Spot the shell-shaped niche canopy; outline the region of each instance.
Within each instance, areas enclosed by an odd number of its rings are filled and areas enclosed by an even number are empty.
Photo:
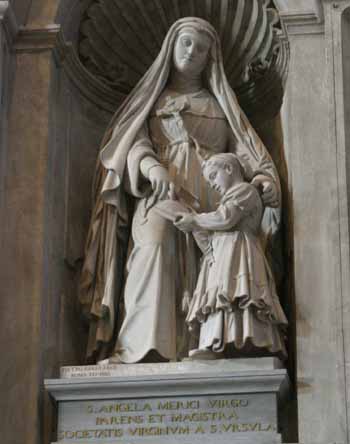
[[[226,72],[230,83],[237,95],[241,105],[252,122],[258,124],[277,115],[283,100],[284,85],[288,68],[289,52],[288,42],[281,28],[278,13],[272,1],[268,0],[90,0],[81,23],[78,50],[80,59],[85,68],[116,97],[127,95],[137,83],[158,55],[164,38],[170,27],[178,18],[189,16],[200,17],[210,22],[217,30],[221,38]]]

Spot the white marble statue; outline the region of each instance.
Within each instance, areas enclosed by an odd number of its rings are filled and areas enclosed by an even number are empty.
[[[198,275],[199,261],[198,249],[191,235],[185,235],[159,212],[158,204],[169,198],[176,199],[199,212],[215,210],[218,194],[208,186],[201,173],[201,162],[215,154],[231,152],[240,156],[244,165],[245,179],[261,191],[266,213],[280,210],[280,184],[276,169],[267,151],[242,111],[225,75],[219,37],[211,25],[200,18],[184,18],[173,24],[166,37],[159,56],[116,113],[104,137],[97,167],[94,189],[95,205],[92,215],[80,285],[80,300],[89,323],[88,359],[96,361],[110,356],[113,362],[131,363],[177,360],[180,347],[184,348],[183,318],[180,307],[183,296],[193,294]]]
[[[187,322],[191,331],[200,337],[198,347],[189,353],[190,357],[200,359],[209,359],[247,355],[259,355],[263,349],[284,359],[287,354],[284,341],[287,320],[280,305],[276,291],[274,279],[263,251],[259,237],[264,208],[258,191],[255,186],[244,181],[244,173],[237,156],[231,153],[224,153],[213,156],[203,164],[203,174],[205,179],[221,196],[220,204],[215,211],[207,213],[182,213],[175,223],[176,227],[185,232],[193,232],[199,246],[203,252],[201,268],[196,288],[188,309]]]

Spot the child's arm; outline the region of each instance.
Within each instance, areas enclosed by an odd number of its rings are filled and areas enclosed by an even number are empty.
[[[241,220],[244,215],[244,210],[230,202],[223,205],[220,205],[216,211],[208,213],[204,213],[193,215],[193,222],[195,229],[215,231],[225,231],[231,229]]]
[[[184,232],[201,231],[225,231],[232,228],[240,221],[244,214],[243,210],[232,202],[228,202],[225,204],[220,205],[216,211],[208,213],[194,214],[179,214],[174,224],[179,229]]]

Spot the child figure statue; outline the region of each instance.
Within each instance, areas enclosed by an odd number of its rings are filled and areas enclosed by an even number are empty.
[[[252,357],[273,355],[285,359],[287,355],[284,336],[287,325],[287,320],[282,309],[277,295],[273,276],[259,240],[259,232],[264,209],[259,193],[256,187],[244,181],[242,165],[235,154],[226,153],[213,156],[203,163],[203,176],[210,186],[220,194],[221,198],[220,204],[215,212],[197,214],[191,213],[180,213],[175,222],[176,227],[185,232],[192,232],[203,253],[201,268],[194,294],[189,303],[186,321],[191,332],[199,337],[198,348],[190,351],[189,356],[193,359],[208,359],[242,357]]]

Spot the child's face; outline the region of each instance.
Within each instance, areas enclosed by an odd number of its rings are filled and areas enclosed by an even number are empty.
[[[220,195],[224,195],[229,188],[233,185],[233,176],[232,167],[229,165],[225,166],[221,166],[213,164],[207,166],[204,170],[204,176],[206,180],[214,190],[218,192]]]

